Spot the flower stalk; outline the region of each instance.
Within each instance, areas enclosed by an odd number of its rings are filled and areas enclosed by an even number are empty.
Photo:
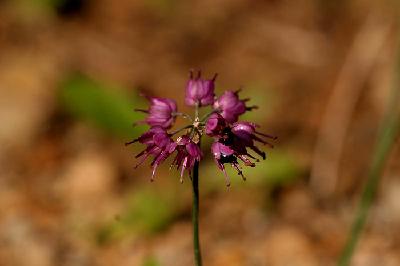
[[[147,113],[146,119],[135,124],[148,124],[151,128],[141,136],[126,144],[140,143],[146,145],[145,149],[135,156],[140,160],[136,167],[143,163],[149,157],[153,158],[151,163],[152,173],[150,181],[154,180],[157,168],[162,163],[170,156],[176,152],[176,155],[171,164],[171,168],[176,167],[180,172],[180,182],[184,183],[184,172],[188,172],[192,182],[193,198],[192,216],[193,230],[194,261],[196,266],[201,266],[202,262],[199,235],[199,164],[203,156],[200,146],[202,135],[213,138],[214,142],[211,148],[211,153],[217,166],[224,174],[227,186],[231,185],[230,180],[225,170],[225,164],[230,164],[245,181],[239,162],[243,162],[245,166],[254,167],[259,160],[248,152],[254,152],[263,159],[267,156],[254,144],[256,142],[272,146],[266,139],[275,139],[274,137],[256,131],[259,125],[249,122],[238,122],[239,116],[255,108],[246,106],[247,99],[240,99],[237,91],[227,91],[217,99],[214,93],[216,74],[210,79],[203,79],[200,72],[195,76],[190,71],[190,77],[186,87],[185,104],[194,108],[194,119],[189,115],[178,111],[176,102],[172,99],[153,97],[147,97],[150,103],[149,110],[137,109],[137,111]],[[190,121],[190,124],[171,131],[177,117],[181,117]],[[200,108],[211,106],[212,110],[200,118]],[[175,137],[179,132],[180,136]]]
[[[199,233],[199,164],[200,163],[196,162],[193,169],[192,183],[193,197],[192,215],[193,233],[193,237],[194,257],[195,265],[197,266],[201,266],[202,264],[201,250],[200,246]]]

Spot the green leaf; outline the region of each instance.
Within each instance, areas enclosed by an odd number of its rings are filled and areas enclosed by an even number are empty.
[[[166,228],[174,219],[180,211],[181,205],[179,204],[179,200],[183,196],[176,193],[171,193],[171,188],[156,189],[152,186],[143,186],[127,197],[125,207],[118,219],[106,224],[97,231],[96,239],[99,244],[106,244],[112,240],[121,239],[125,237],[131,237],[137,235],[143,235],[155,233]]]
[[[246,106],[257,106],[258,109],[248,112],[247,112],[241,116],[240,120],[245,121],[253,121],[257,123],[263,123],[265,120],[265,118],[272,114],[275,107],[279,99],[279,95],[278,95],[272,90],[266,89],[266,86],[261,84],[255,84],[248,87],[239,94],[241,98],[250,98],[250,101],[246,102]]]
[[[126,213],[123,215],[122,220],[127,226],[151,233],[152,232],[156,232],[166,227],[173,219],[175,212],[174,201],[175,197],[170,195],[170,193],[157,191],[153,188],[143,188],[132,195],[128,202]]]
[[[107,132],[120,137],[127,137],[135,135],[137,129],[133,129],[132,123],[142,119],[142,116],[132,110],[138,107],[139,103],[138,99],[129,98],[119,90],[79,74],[75,74],[64,81],[61,85],[61,90],[60,97],[65,109],[77,118],[88,122]]]

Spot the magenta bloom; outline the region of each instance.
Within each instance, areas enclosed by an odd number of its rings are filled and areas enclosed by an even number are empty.
[[[200,146],[201,140],[206,135],[213,138],[214,142],[211,147],[213,158],[218,167],[224,174],[227,186],[230,186],[230,180],[226,171],[225,164],[230,164],[244,180],[246,180],[242,172],[241,164],[253,167],[260,161],[248,152],[254,152],[265,159],[265,153],[255,146],[255,142],[271,145],[265,138],[276,139],[272,136],[260,133],[256,129],[257,125],[250,122],[238,122],[239,116],[257,107],[255,106],[250,107],[246,106],[247,99],[240,99],[238,95],[239,91],[226,91],[217,99],[214,93],[216,75],[210,80],[202,79],[200,70],[195,79],[190,71],[190,78],[186,87],[185,103],[189,106],[194,106],[194,117],[182,112],[177,112],[177,106],[174,100],[149,96],[150,106],[148,110],[137,110],[147,113],[148,117],[140,123],[148,124],[151,128],[140,137],[126,144],[139,143],[146,145],[146,149],[135,156],[141,160],[136,167],[143,163],[150,156],[154,158],[151,163],[152,171],[151,181],[153,181],[157,167],[173,153],[177,152],[169,168],[176,167],[180,172],[180,179],[182,183],[185,170],[190,174],[193,191],[193,207],[192,211],[195,264],[201,265],[200,247],[198,233],[199,193],[199,165],[203,155]],[[169,132],[178,116],[186,119],[187,123]],[[209,105],[213,108],[200,109]],[[174,136],[180,134],[174,142]]]
[[[229,123],[233,123],[237,121],[239,116],[243,114],[248,110],[250,110],[257,107],[253,106],[254,107],[246,107],[246,106],[245,102],[249,100],[247,99],[240,100],[238,95],[239,91],[234,92],[232,91],[225,91],[224,94],[219,97],[214,103],[214,108],[219,111],[223,118],[224,117]]]
[[[235,136],[237,138],[237,142],[239,142],[243,145],[250,148],[264,159],[265,159],[266,156],[264,151],[263,153],[259,148],[254,145],[254,141],[256,141],[260,142],[265,145],[266,144],[270,146],[270,148],[274,146],[260,137],[263,137],[273,139],[274,139],[275,141],[276,137],[258,132],[256,129],[257,125],[253,123],[249,122],[237,122],[232,125],[231,130],[231,131]]]
[[[227,123],[225,119],[218,113],[213,113],[208,119],[205,126],[205,131],[208,136],[213,137],[221,137],[221,135],[223,132],[226,127],[227,129]]]
[[[201,139],[206,136],[213,138],[214,142],[211,147],[211,151],[218,168],[223,171],[228,186],[230,183],[224,164],[230,164],[244,180],[241,165],[254,167],[259,160],[255,156],[265,159],[267,155],[255,143],[259,143],[273,147],[268,141],[277,139],[272,136],[258,132],[258,126],[250,122],[238,122],[239,116],[257,107],[246,106],[247,99],[240,99],[237,91],[225,91],[219,98],[215,97],[214,91],[216,75],[210,80],[202,79],[200,71],[194,79],[192,71],[186,89],[185,104],[196,107],[194,111],[195,117],[190,116],[189,114],[177,112],[177,105],[175,101],[170,99],[154,97],[147,97],[150,102],[149,110],[138,110],[148,114],[145,120],[138,123],[148,124],[151,128],[141,136],[127,144],[139,142],[147,147],[135,157],[140,160],[136,167],[142,164],[148,157],[152,158],[151,166],[152,170],[152,181],[159,165],[175,152],[177,152],[170,166],[180,171],[180,179],[182,183],[185,171],[198,177],[196,170],[199,163],[203,156],[200,146]],[[174,125],[175,121],[178,116],[186,119],[189,123],[173,130],[169,131]],[[200,108],[211,104],[212,109],[202,113]]]
[[[274,139],[276,139],[275,137],[257,132],[256,129],[257,125],[249,122],[237,122],[230,126],[223,127],[221,121],[219,126],[214,126],[219,117],[214,116],[209,126],[209,134],[217,138],[211,148],[215,161],[220,170],[222,170],[226,178],[228,186],[229,184],[229,179],[224,168],[224,164],[228,163],[237,170],[238,174],[244,178],[238,162],[238,158],[247,166],[255,167],[255,163],[250,160],[253,159],[257,162],[260,161],[247,152],[247,148],[249,148],[255,152],[264,159],[266,158],[265,152],[262,151],[254,145],[254,141],[256,141],[273,146],[269,143],[258,136]],[[207,121],[206,128],[206,132],[209,123]]]
[[[174,122],[176,117],[175,114],[177,111],[177,106],[175,101],[171,99],[165,98],[152,97],[148,97],[150,102],[150,106],[148,110],[135,109],[138,111],[148,113],[148,117],[143,121],[138,123],[146,123],[151,126],[159,126],[163,128],[170,128]]]
[[[190,106],[194,106],[197,104],[201,106],[213,105],[215,95],[214,92],[216,75],[210,80],[206,80],[201,78],[201,73],[199,70],[197,78],[193,78],[193,72],[190,72],[190,78],[187,84],[186,90],[185,103]]]
[[[239,175],[241,175],[244,180],[245,180],[245,178],[242,173],[241,168],[238,162],[237,158],[243,158],[243,156],[240,156],[236,151],[232,149],[232,147],[226,145],[220,142],[217,141],[212,144],[211,149],[212,154],[214,158],[215,162],[220,170],[222,170],[225,176],[226,184],[228,186],[230,186],[230,180],[227,174],[225,169],[224,164],[228,163],[229,164],[236,169]],[[254,166],[254,164],[251,165]]]
[[[201,151],[199,146],[192,141],[187,135],[182,135],[184,136],[179,137],[176,142],[176,146],[177,154],[171,166],[176,165],[177,169],[181,168],[181,177],[180,181],[183,182],[183,174],[186,168],[190,173],[196,161],[199,162],[203,155]]]
[[[142,157],[138,164],[134,167],[136,168],[144,162],[149,156],[153,156],[154,158],[151,164],[152,168],[153,168],[151,180],[153,182],[155,174],[157,168],[161,163],[167,159],[170,154],[174,151],[175,147],[174,143],[170,137],[170,135],[166,132],[164,128],[157,126],[152,128],[148,131],[138,138],[126,144],[127,145],[132,144],[136,142],[139,142],[146,145],[146,149],[141,152],[134,157],[138,158]]]

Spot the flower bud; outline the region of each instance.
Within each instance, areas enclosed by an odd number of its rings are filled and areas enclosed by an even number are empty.
[[[229,91],[225,91],[214,103],[214,109],[218,110],[224,119],[225,118],[229,123],[233,123],[237,121],[239,116],[245,113],[248,109],[245,104],[245,100],[240,100],[238,94],[238,92]]]
[[[208,136],[213,137],[217,136],[221,136],[224,130],[227,126],[227,122],[226,121],[221,115],[217,113],[213,113],[208,119],[205,126],[205,131]]]
[[[193,78],[193,74],[194,73],[190,72],[190,78],[187,84],[186,90],[185,103],[190,106],[194,106],[197,104],[200,106],[212,105],[214,101],[214,95],[215,97],[214,90],[215,87],[214,83],[216,78],[216,74],[211,80],[206,80],[201,78],[201,73],[199,70],[197,78]]]
[[[175,115],[174,115],[177,111],[177,106],[175,101],[171,99],[154,97],[147,97],[150,102],[150,106],[148,110],[135,109],[136,111],[140,111],[148,114],[148,116],[145,120],[137,123],[146,123],[152,127],[159,126],[167,129],[171,127],[175,120]]]

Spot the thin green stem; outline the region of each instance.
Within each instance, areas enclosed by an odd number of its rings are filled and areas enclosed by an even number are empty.
[[[200,122],[205,122],[205,120],[209,118],[212,114],[220,112],[217,110],[212,110],[212,111],[204,115],[200,120]]]
[[[195,121],[199,121],[199,105],[200,107],[199,103],[196,103],[195,108]]]
[[[361,198],[354,222],[350,232],[349,237],[338,262],[338,266],[346,266],[350,265],[353,254],[362,232],[368,217],[368,213],[371,206],[377,190],[378,184],[384,168],[386,160],[395,142],[400,130],[400,113],[399,115],[400,89],[399,75],[396,71],[396,79],[394,83],[390,97],[391,102],[390,102],[379,133],[374,155],[365,186]],[[400,69],[400,62],[399,57],[397,69]]]
[[[174,116],[180,116],[184,118],[190,120],[188,121],[193,122],[193,118],[189,115],[185,113],[177,112],[173,113]]]
[[[201,266],[202,264],[201,251],[200,247],[199,234],[199,189],[198,185],[199,173],[199,162],[196,161],[193,170],[192,184],[193,190],[193,203],[192,212],[193,234],[194,256],[195,265],[197,266]]]
[[[170,133],[171,135],[172,136],[182,131],[183,130],[191,128],[193,128],[193,125],[187,125],[185,126],[180,128]]]

